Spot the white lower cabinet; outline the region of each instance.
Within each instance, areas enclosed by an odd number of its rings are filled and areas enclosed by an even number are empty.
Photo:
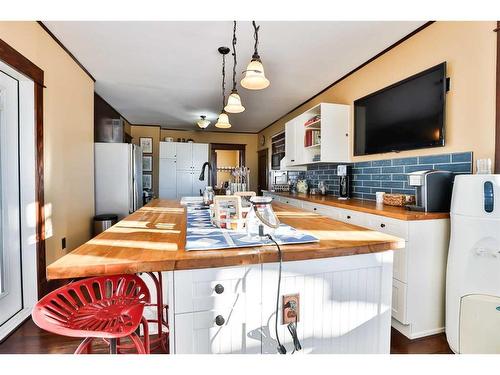
[[[380,253],[283,263],[282,295],[300,293],[300,317],[298,332],[303,349],[302,353],[388,353],[390,346],[391,286],[392,251]],[[171,339],[172,352],[178,354],[237,353],[276,353],[277,346],[274,321],[278,275],[278,263],[268,263],[249,266],[216,268],[172,272],[172,295],[169,300],[173,323]],[[281,309],[279,315],[279,331],[280,339],[288,351],[292,352],[292,340],[286,326],[281,324]]]
[[[283,203],[287,203],[344,222],[378,231],[398,237],[405,240],[405,248],[394,252],[393,274],[392,311],[392,326],[411,339],[439,333],[444,331],[445,294],[445,276],[449,239],[449,219],[408,221],[395,219],[353,210],[348,210],[326,205],[316,204],[291,198],[280,196],[271,192],[264,193]]]
[[[261,324],[261,266],[256,264],[251,266],[214,268],[195,270],[173,271],[173,294],[170,305],[173,310],[174,329],[173,340],[174,353],[185,354],[195,354],[254,353],[261,353],[261,342],[258,337]]]

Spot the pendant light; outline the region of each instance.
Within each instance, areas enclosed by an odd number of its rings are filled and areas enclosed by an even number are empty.
[[[210,121],[208,120],[206,120],[206,116],[204,115],[202,115],[200,120],[197,121],[197,125],[202,129],[203,129],[207,128],[210,123]]]
[[[218,50],[222,55],[223,60],[222,63],[222,108],[223,108],[215,125],[215,127],[220,128],[226,129],[231,127],[231,124],[229,122],[229,118],[227,114],[224,109],[225,101],[225,57],[230,51],[228,47],[219,47]]]
[[[224,108],[225,111],[229,113],[241,113],[246,109],[242,106],[241,99],[236,88],[236,67],[237,63],[236,48],[236,41],[237,43],[236,34],[236,26],[238,22],[234,21],[233,34],[232,44],[233,50],[233,85],[231,93],[228,98],[227,104]]]
[[[244,78],[241,81],[241,86],[247,89],[254,90],[259,90],[264,89],[269,86],[270,83],[268,79],[265,77],[264,68],[258,53],[258,33],[260,26],[256,25],[255,21],[251,21],[254,29],[254,38],[255,42],[254,47],[254,53],[250,62],[246,69]]]

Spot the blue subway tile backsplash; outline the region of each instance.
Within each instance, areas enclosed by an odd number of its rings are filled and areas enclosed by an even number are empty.
[[[374,200],[376,191],[382,191],[388,193],[415,194],[415,189],[407,184],[407,174],[414,171],[434,169],[451,171],[458,174],[467,173],[472,173],[473,152],[460,152],[462,153],[444,154],[425,156],[367,161],[348,164],[352,197],[361,199]],[[325,181],[329,194],[338,195],[339,179],[337,175],[337,164],[324,163],[326,164],[312,164],[307,167],[307,171],[296,172],[289,172],[289,178],[294,179],[306,179],[311,187],[316,187],[320,181]]]

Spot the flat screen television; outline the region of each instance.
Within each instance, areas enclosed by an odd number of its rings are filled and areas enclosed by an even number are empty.
[[[440,64],[390,86],[359,99],[354,102],[354,155],[363,155],[433,147],[444,146],[444,133],[445,99],[447,89],[446,74],[446,62]]]

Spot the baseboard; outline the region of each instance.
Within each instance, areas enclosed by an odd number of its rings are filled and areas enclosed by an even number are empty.
[[[439,327],[434,329],[423,331],[416,332],[412,332],[412,328],[411,324],[405,325],[396,320],[397,319],[392,318],[391,322],[391,326],[408,338],[412,340],[433,335],[438,334],[445,332],[445,327]]]
[[[31,315],[32,308],[24,308],[16,314],[1,326],[0,327],[0,344],[4,341],[22,324],[28,319]]]

